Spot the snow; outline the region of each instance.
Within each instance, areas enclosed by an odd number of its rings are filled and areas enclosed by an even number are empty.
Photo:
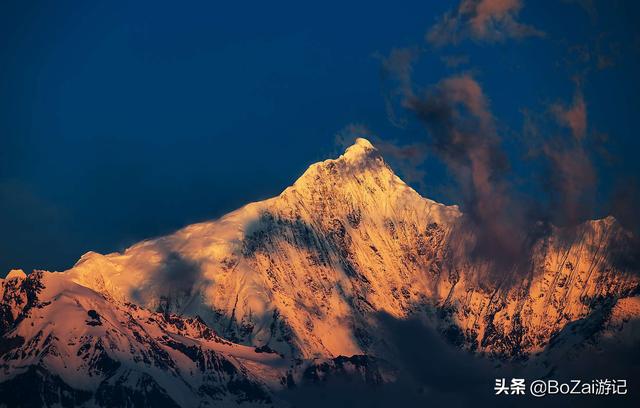
[[[594,299],[619,298],[601,336],[612,337],[624,326],[625,336],[638,339],[637,327],[625,323],[640,316],[638,297],[625,297],[639,288],[638,274],[617,270],[607,255],[609,240],[626,236],[613,217],[590,221],[575,229],[575,240],[565,240],[568,231],[558,228],[535,244],[529,272],[511,287],[484,281],[489,263],[473,262],[465,251],[475,237],[458,227],[461,214],[457,206],[446,206],[423,197],[394,174],[375,147],[362,137],[341,156],[311,165],[294,183],[275,198],[249,204],[216,220],[189,225],[167,236],[143,241],[118,254],[85,253],[70,271],[42,274],[43,288],[33,306],[23,283],[31,279],[22,270],[12,270],[0,284],[0,293],[9,310],[8,322],[18,326],[5,336],[22,336],[25,340],[0,373],[0,383],[39,363],[73,387],[95,391],[106,378],[98,363],[105,355],[121,364],[109,381],[125,378],[128,384],[142,383],[146,373],[183,406],[193,406],[199,397],[193,392],[208,381],[195,360],[169,344],[198,350],[215,362],[228,362],[250,381],[278,390],[282,379],[299,358],[306,359],[300,370],[315,359],[367,354],[394,360],[376,316],[383,312],[400,320],[416,317],[442,331],[455,327],[465,334],[463,347],[501,356],[544,351],[553,334],[592,315]],[[207,339],[198,320],[186,318],[200,316],[218,335]],[[216,384],[224,384],[232,377],[223,370],[212,370]],[[280,353],[256,353],[255,346],[265,346]],[[567,345],[576,340],[565,335]]]
[[[150,375],[176,401],[185,406],[197,405],[197,395],[192,391],[205,381],[204,374],[194,361],[177,349],[168,346],[167,340],[171,339],[188,347],[194,346],[227,360],[241,372],[246,371],[245,362],[250,362],[255,370],[277,373],[287,368],[282,358],[275,354],[255,352],[254,348],[230,343],[216,337],[212,339],[202,338],[187,321],[185,330],[164,321],[163,316],[137,307],[131,307],[105,297],[101,294],[71,281],[69,275],[46,272],[40,281],[44,287],[37,298],[44,306],[31,309],[25,318],[10,335],[25,338],[24,344],[4,357],[5,366],[0,376],[0,383],[24,372],[25,367],[39,365],[60,376],[64,382],[75,389],[93,391],[106,379],[113,376],[128,375],[129,370]],[[114,375],[101,372],[103,368],[99,361],[104,361],[103,354],[120,364]],[[217,374],[224,378],[227,373],[222,371]],[[164,358],[159,363],[153,361],[157,358]]]
[[[6,274],[5,280],[19,279],[23,279],[27,276],[26,275],[24,271],[20,269],[11,269],[7,275]]]
[[[612,224],[611,218],[594,222],[595,232],[586,236],[584,245],[576,245],[565,255],[566,249],[550,241],[551,246],[540,245],[538,270],[526,300],[508,290],[500,291],[494,297],[492,288],[484,288],[477,280],[489,266],[485,264],[444,265],[436,262],[448,251],[464,260],[464,242],[473,237],[459,236],[450,245],[449,240],[461,215],[457,206],[446,206],[422,197],[393,173],[374,146],[361,137],[340,156],[311,165],[295,183],[276,197],[247,205],[217,220],[190,225],[170,235],[136,244],[120,254],[87,254],[67,273],[77,282],[121,300],[138,303],[152,310],[167,306],[174,312],[201,316],[218,331],[244,344],[256,346],[269,345],[282,353],[313,357],[348,355],[365,352],[354,335],[354,324],[366,330],[375,342],[378,336],[366,317],[368,308],[400,318],[408,317],[413,305],[427,300],[434,307],[447,303],[461,311],[453,317],[460,329],[475,331],[481,339],[485,332],[485,317],[492,304],[506,303],[496,314],[495,325],[506,334],[512,329],[513,315],[523,313],[532,322],[530,332],[542,333],[541,340],[532,341],[531,351],[543,346],[557,326],[545,327],[549,319],[560,319],[561,324],[585,316],[589,308],[580,302],[580,295],[598,295],[614,289],[592,284],[605,268],[595,244]],[[633,287],[635,280],[613,278],[621,287]],[[562,260],[573,262],[577,269],[576,273],[568,273]],[[441,271],[444,267],[462,269],[465,273]],[[569,284],[560,287],[557,283],[568,279]],[[171,264],[184,264],[174,271]]]
[[[86,253],[71,270],[64,272],[71,280],[121,302],[133,302],[154,311],[159,309],[202,318],[223,335],[245,345],[258,346],[268,345],[286,356],[327,357],[368,352],[356,335],[356,329],[365,334],[371,344],[381,341],[370,314],[384,312],[398,318],[409,318],[418,303],[434,309],[445,306],[456,311],[448,321],[435,324],[454,325],[483,338],[489,320],[500,334],[506,336],[514,329],[514,315],[526,321],[529,351],[539,350],[562,325],[585,316],[590,308],[580,299],[623,292],[637,286],[637,278],[610,269],[598,243],[619,229],[613,218],[589,222],[582,240],[567,248],[558,237],[562,232],[558,228],[548,240],[537,244],[532,282],[523,282],[525,288],[494,288],[479,279],[490,265],[470,262],[464,255],[466,243],[474,238],[455,230],[461,214],[457,206],[446,206],[423,197],[396,176],[370,142],[360,137],[343,155],[311,165],[293,185],[274,198],[247,205],[215,221],[194,224],[166,236],[141,242],[118,254]],[[507,352],[490,343],[485,351]]]

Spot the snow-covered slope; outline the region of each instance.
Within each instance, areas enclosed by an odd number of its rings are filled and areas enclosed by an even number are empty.
[[[612,267],[607,247],[613,238],[626,234],[613,218],[589,222],[574,231],[555,230],[536,244],[529,272],[506,279],[516,284],[502,284],[480,280],[487,265],[469,261],[462,249],[472,237],[456,230],[461,214],[456,206],[444,206],[420,196],[396,176],[369,142],[360,138],[341,157],[312,165],[296,182],[278,197],[246,206],[216,221],[191,225],[171,235],[139,243],[120,254],[86,254],[69,273],[79,283],[123,300],[138,303],[151,309],[200,316],[225,337],[249,345],[267,345],[285,354],[306,357],[348,355],[375,351],[379,342],[374,314],[384,312],[401,319],[413,314],[431,315],[452,340],[468,348],[509,355],[539,350],[568,322],[587,316],[597,298],[627,296],[639,287],[636,275]]]
[[[387,311],[401,317],[412,301],[423,295],[430,279],[407,270],[406,259],[414,250],[429,251],[427,240],[437,240],[441,236],[425,236],[431,225],[450,225],[459,215],[457,208],[444,206],[423,198],[394,175],[368,141],[360,138],[342,157],[312,165],[296,183],[276,198],[248,205],[216,221],[188,226],[172,235],[134,245],[122,254],[101,255],[93,253],[86,254],[70,272],[79,283],[110,294],[117,298],[137,302],[151,308],[189,314],[198,314],[228,338],[259,346],[266,344],[284,353],[304,356],[351,355],[363,350],[353,329],[367,327],[364,309]],[[408,294],[413,279],[422,281]],[[423,260],[429,264],[429,254],[423,252]]]
[[[244,401],[257,405],[269,404],[271,400],[264,380],[268,377],[257,378],[250,367],[275,373],[287,366],[279,355],[272,353],[256,353],[254,348],[236,345],[220,338],[197,318],[183,318],[149,312],[132,304],[119,304],[88,288],[75,284],[60,273],[34,272],[28,276],[12,274],[0,284],[3,306],[0,323],[3,330],[0,394],[3,403],[37,401],[40,397],[48,404],[79,405],[85,402],[117,407],[137,402],[143,405],[182,406],[234,405]],[[46,389],[46,393],[33,392]]]
[[[499,279],[487,279],[490,263],[471,260],[467,251],[475,239],[473,233],[461,227],[462,214],[456,206],[446,206],[422,197],[396,176],[370,142],[360,138],[341,157],[312,165],[294,184],[277,197],[243,207],[215,221],[193,224],[167,236],[141,242],[119,254],[86,253],[71,270],[60,273],[35,272],[27,278],[19,271],[11,272],[2,283],[3,302],[0,311],[1,361],[0,392],[5,393],[21,381],[35,381],[52,389],[49,398],[72,398],[104,404],[103,398],[165,400],[189,407],[196,401],[261,404],[272,402],[272,390],[347,366],[358,375],[383,381],[384,375],[367,358],[379,357],[393,362],[394,354],[386,321],[419,319],[457,347],[512,361],[540,354],[542,359],[587,339],[569,335],[567,327],[591,326],[590,341],[616,335],[612,327],[623,327],[637,341],[627,323],[637,318],[638,271],[619,268],[614,258],[628,235],[612,217],[591,221],[572,229],[553,228],[533,245],[532,255]]]
[[[287,406],[286,402],[274,396],[274,392],[311,381],[320,381],[322,376],[347,372],[353,377],[381,383],[393,377],[383,377],[384,370],[378,370],[373,359],[363,356],[345,357],[304,361],[285,358],[267,347],[257,348],[235,344],[220,337],[198,318],[186,318],[170,314],[154,313],[130,303],[123,303],[73,282],[65,274],[36,271],[27,276],[22,271],[12,271],[0,284],[0,335],[0,406],[239,406]]]

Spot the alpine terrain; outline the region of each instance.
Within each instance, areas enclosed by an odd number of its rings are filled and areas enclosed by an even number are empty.
[[[620,262],[631,249],[632,236],[612,217],[589,221],[576,227],[553,227],[533,237],[527,256],[498,274],[491,272],[497,265],[470,255],[475,242],[474,232],[464,227],[461,210],[426,199],[398,178],[371,143],[361,137],[340,157],[315,164],[277,197],[245,206],[217,220],[190,225],[170,235],[140,242],[121,253],[83,255],[73,268],[62,272],[12,270],[0,284],[0,403],[9,406],[290,406],[290,391],[342,378],[385,389],[405,377],[407,346],[397,341],[401,330],[419,328],[435,334],[434,341],[484,367],[512,367],[542,376],[556,374],[609,350],[636,349],[640,338],[640,278],[632,263]],[[416,359],[434,352],[427,343],[412,352]],[[426,361],[420,370],[441,370],[434,365]],[[630,372],[638,368],[638,361],[628,361]]]

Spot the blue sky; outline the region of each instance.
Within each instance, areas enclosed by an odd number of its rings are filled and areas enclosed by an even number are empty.
[[[335,155],[340,149],[335,136],[353,123],[366,128],[372,138],[402,147],[430,140],[420,123],[395,98],[394,109],[408,124],[400,128],[389,120],[384,96],[396,85],[381,78],[381,63],[393,49],[412,47],[420,52],[413,66],[412,87],[424,90],[451,76],[468,75],[481,86],[512,170],[507,177],[526,194],[533,195],[541,188],[534,181],[546,176],[538,162],[523,159],[530,146],[524,126],[526,118],[535,118],[547,141],[564,129],[549,124],[553,106],[570,107],[579,89],[586,103],[588,153],[597,172],[595,216],[606,212],[615,189],[636,189],[640,165],[637,160],[640,35],[634,23],[639,15],[636,2],[608,1],[522,1],[510,17],[540,34],[518,36],[513,27],[495,26],[499,37],[459,32],[455,41],[435,46],[424,37],[448,15],[455,18],[460,1],[366,2],[324,2],[313,5],[296,2],[221,4],[214,2],[1,2],[0,13],[0,271],[16,267],[60,270],[71,266],[86,250],[109,252],[122,249],[140,239],[166,233],[193,222],[217,217],[246,203],[275,195],[294,181],[310,163]],[[410,181],[423,195],[449,203],[457,201],[456,182],[441,157],[428,151],[424,158],[410,165],[420,168],[425,177]],[[401,175],[412,170],[392,156],[389,160]]]

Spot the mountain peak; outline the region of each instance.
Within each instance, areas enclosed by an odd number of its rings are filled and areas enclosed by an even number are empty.
[[[27,277],[26,276],[25,272],[21,269],[13,269],[6,275],[5,280],[18,279],[24,279]]]
[[[343,156],[348,159],[357,160],[361,159],[367,156],[371,153],[378,150],[366,139],[360,137],[355,140],[354,144],[347,148]]]
[[[361,146],[367,148],[374,148],[374,147],[369,140],[366,139],[361,137],[359,137],[355,139],[355,141],[354,145],[357,146]]]
[[[297,180],[291,187],[286,189],[285,192],[291,189],[299,188],[306,185],[313,184],[320,179],[326,179],[327,175],[334,177],[340,177],[346,175],[351,175],[364,169],[387,168],[384,164],[383,160],[377,149],[366,139],[362,138],[357,138],[352,145],[347,148],[342,155],[334,159],[329,159],[312,164],[307,169]]]

